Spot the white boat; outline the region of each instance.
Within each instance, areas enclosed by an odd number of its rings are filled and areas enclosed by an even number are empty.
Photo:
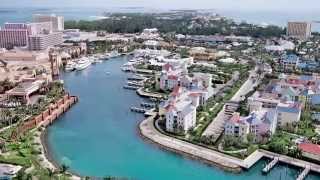
[[[76,69],[77,70],[81,70],[85,69],[92,64],[91,63],[91,62],[89,58],[84,57],[80,59],[77,64]]]
[[[108,54],[108,58],[114,58],[119,56],[122,55],[117,52],[119,51],[112,51]]]
[[[76,63],[75,63],[71,61],[70,62],[69,61],[65,67],[65,70],[68,71],[74,71],[76,68]]]

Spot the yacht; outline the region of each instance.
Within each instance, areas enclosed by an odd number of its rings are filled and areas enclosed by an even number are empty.
[[[111,51],[108,55],[109,58],[114,58],[119,56],[121,55],[117,52],[119,51]]]
[[[76,69],[77,70],[81,70],[86,69],[89,65],[90,67],[91,62],[89,58],[85,57],[84,57],[80,59],[77,64]]]
[[[65,70],[69,72],[70,71],[74,71],[76,68],[76,63],[75,63],[71,61],[67,63],[65,67]]]

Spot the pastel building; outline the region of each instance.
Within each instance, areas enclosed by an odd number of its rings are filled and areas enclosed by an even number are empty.
[[[3,29],[0,29],[0,47],[8,49],[11,49],[15,47],[20,47],[29,46],[29,49],[33,50],[43,50],[41,49],[37,49],[33,48],[35,47],[34,41],[29,42],[36,36],[40,36],[44,37],[46,35],[50,35],[47,37],[52,37],[50,42],[45,42],[50,39],[43,39],[43,44],[52,44],[52,40],[53,41],[59,41],[59,43],[62,39],[57,36],[57,34],[51,32],[53,31],[52,22],[40,22],[38,23],[5,23]],[[54,42],[53,44],[56,45]]]
[[[12,49],[12,48],[17,46],[20,47],[27,46],[28,42],[28,35],[30,34],[30,30],[27,25],[28,24],[20,23],[5,23],[4,28],[2,29],[0,29],[0,48]]]
[[[284,55],[279,59],[279,63],[280,67],[284,70],[295,70],[297,67],[299,63],[299,57],[297,55],[291,54],[289,55]]]
[[[297,103],[288,102],[286,103],[279,103],[276,109],[277,121],[278,126],[280,127],[284,127],[290,124],[296,123],[300,121],[301,113],[301,105]]]
[[[171,90],[176,86],[181,86],[186,88],[190,90],[201,89],[205,89],[212,86],[212,76],[209,74],[198,73],[194,73],[192,77],[188,75],[188,71],[186,66],[183,65],[182,67],[178,65],[174,66],[168,63],[163,66],[163,68],[160,77],[160,89],[165,90]]]
[[[243,117],[241,117],[239,113],[234,113],[234,115],[226,122],[225,127],[225,135],[233,136],[235,137],[239,137],[243,141],[247,141],[250,134],[253,138],[253,142],[258,143],[264,141],[265,141],[274,133],[275,133],[277,125],[276,122],[277,122],[276,115],[274,110],[264,109],[259,109],[261,110],[254,111],[249,114],[249,116]]]

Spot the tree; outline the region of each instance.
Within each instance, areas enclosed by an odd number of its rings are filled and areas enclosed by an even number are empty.
[[[53,177],[55,173],[51,168],[47,168],[47,173],[49,177]]]
[[[63,164],[62,163],[60,170],[60,171],[62,174],[66,173],[69,168],[67,165]]]

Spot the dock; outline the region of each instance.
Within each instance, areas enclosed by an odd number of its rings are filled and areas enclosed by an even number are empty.
[[[262,172],[265,174],[268,174],[266,173],[270,172],[271,169],[279,162],[279,158],[275,157],[272,161],[263,168]]]
[[[141,87],[135,86],[125,85],[127,86],[123,86],[124,89],[135,90],[139,89]]]
[[[143,82],[129,81],[128,80],[127,85],[131,86],[142,87],[143,87],[144,83],[143,85]]]
[[[304,180],[310,171],[310,167],[308,166],[302,171],[301,175],[300,173],[296,180]]]
[[[149,110],[142,108],[136,107],[132,107],[130,108],[132,112],[143,113],[147,112]]]
[[[127,80],[132,81],[142,81],[146,79],[144,77],[136,76],[131,76],[133,77],[128,77]]]
[[[140,107],[154,108],[156,107],[156,104],[152,103],[141,102],[143,103],[139,104],[142,106]]]

